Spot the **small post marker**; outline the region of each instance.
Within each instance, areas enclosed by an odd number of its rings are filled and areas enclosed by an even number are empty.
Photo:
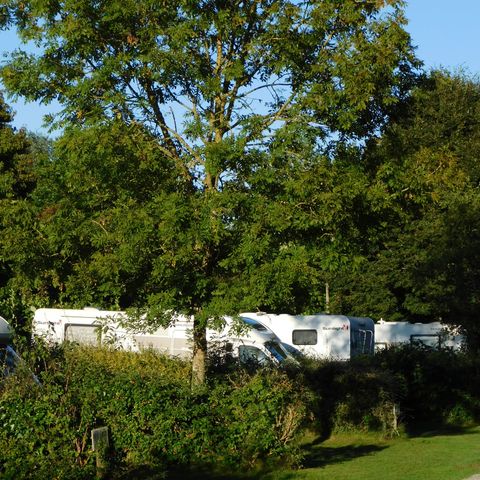
[[[108,427],[101,427],[92,430],[91,433],[92,445],[92,449],[96,455],[96,476],[100,479],[104,478],[107,472],[108,468],[107,454],[109,443]]]

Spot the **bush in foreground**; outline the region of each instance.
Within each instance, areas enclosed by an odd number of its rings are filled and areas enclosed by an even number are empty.
[[[349,362],[318,361],[307,359],[299,366],[288,370],[228,368],[212,366],[210,380],[203,389],[190,390],[190,363],[148,352],[138,354],[111,350],[69,346],[50,350],[37,349],[29,355],[42,381],[42,388],[22,376],[11,377],[1,386],[0,415],[3,427],[0,431],[0,477],[5,478],[93,478],[95,471],[90,436],[92,428],[107,426],[110,433],[110,478],[131,478],[132,472],[138,472],[134,478],[160,478],[173,469],[201,471],[208,475],[217,472],[252,472],[279,465],[292,466],[300,463],[298,444],[304,427],[313,428],[325,439],[334,431],[379,431],[388,436],[400,433],[403,425],[407,430],[425,421],[438,426],[445,424],[463,425],[480,421],[480,360],[470,355],[448,351],[432,351],[413,346],[389,349],[373,357],[357,358]]]
[[[0,434],[0,471],[2,478],[59,478],[64,479],[93,478],[95,474],[94,461],[90,440],[91,429],[106,425],[110,432],[112,476],[120,476],[125,472],[144,468],[159,474],[173,467],[250,471],[279,461],[291,467],[298,459],[294,440],[305,414],[305,407],[297,386],[285,373],[264,369],[251,373],[240,370],[213,379],[205,388],[192,392],[189,384],[190,372],[187,363],[150,352],[139,354],[109,350],[69,346],[43,362],[43,370],[40,375],[43,387],[37,387],[14,376],[3,384],[0,401],[0,415],[3,425]]]

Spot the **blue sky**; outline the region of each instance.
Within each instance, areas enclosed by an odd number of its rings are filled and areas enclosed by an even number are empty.
[[[478,47],[480,43],[480,29],[478,23],[480,16],[480,0],[410,0],[407,5],[406,12],[409,23],[407,29],[412,36],[413,44],[417,46],[417,56],[424,61],[428,67],[446,67],[450,69],[461,67],[474,75],[480,73],[480,57]]]
[[[408,0],[406,12],[409,23],[407,29],[411,34],[413,43],[417,48],[417,55],[427,66],[432,68],[445,67],[452,70],[462,68],[472,75],[480,74],[480,54],[478,48],[480,44],[480,30],[478,23],[480,16],[480,0]],[[21,102],[14,102],[6,99],[16,112],[14,127],[24,127],[31,131],[41,133],[46,131],[42,128],[42,115],[49,112],[49,107],[32,104],[25,105]],[[10,32],[0,32],[0,54],[17,46],[15,35]]]

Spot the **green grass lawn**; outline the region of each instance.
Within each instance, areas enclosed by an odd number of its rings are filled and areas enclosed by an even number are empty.
[[[461,480],[480,472],[480,427],[469,429],[425,432],[415,435],[387,440],[371,435],[336,435],[324,442],[305,446],[308,453],[304,463],[304,468],[296,471],[278,471],[262,477],[263,480],[301,480],[305,479],[356,480]]]

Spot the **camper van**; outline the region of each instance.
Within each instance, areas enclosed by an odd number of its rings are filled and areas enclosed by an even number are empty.
[[[9,344],[11,342],[12,338],[12,331],[10,326],[6,320],[2,317],[0,317],[0,344],[1,346],[5,346]]]
[[[36,376],[25,367],[25,363],[13,348],[11,344],[13,335],[13,332],[8,322],[2,317],[0,317],[0,377],[6,377],[15,372],[18,372],[21,366],[27,374],[35,383],[40,384],[40,383]]]
[[[4,318],[0,317],[0,360],[1,376],[6,376],[10,374],[13,370],[15,366],[16,360],[17,355],[10,345],[12,338],[12,331],[10,326]]]
[[[68,341],[89,345],[111,344],[125,349],[135,350],[135,345],[131,335],[126,329],[121,327],[121,322],[125,317],[125,313],[120,311],[104,311],[94,308],[70,309],[41,308],[36,310],[34,315],[32,333],[33,337],[41,337],[52,343],[61,343]]]
[[[266,326],[276,334],[283,343],[305,355],[331,359],[346,360],[362,354],[374,354],[374,323],[372,319],[365,317],[352,317],[340,315],[319,314],[309,315],[270,314],[261,312],[256,313],[243,313],[239,316],[244,319],[255,320]]]
[[[445,347],[449,347],[456,350],[460,349],[465,338],[453,329],[449,329],[444,325],[439,322],[425,323],[412,323],[404,321],[391,322],[380,320],[375,326],[375,347],[376,351],[380,350],[389,346],[410,343],[417,343],[434,348]]]
[[[48,309],[42,308],[35,312],[33,323],[33,336],[42,337],[51,342],[60,343],[67,341],[93,345],[107,344],[137,352],[146,349],[154,349],[181,358],[190,358],[192,354],[191,335],[193,324],[192,319],[182,315],[178,315],[172,325],[166,328],[160,328],[152,332],[139,332],[127,329],[121,322],[126,319],[126,313],[119,311],[102,311],[91,307],[79,310],[67,309]],[[221,346],[225,348],[228,354],[243,361],[270,362],[279,363],[294,359],[281,344],[278,338],[269,328],[254,320],[243,320],[245,326],[240,333],[235,333],[234,318],[225,317],[224,328],[219,331],[207,329],[208,347]]]

